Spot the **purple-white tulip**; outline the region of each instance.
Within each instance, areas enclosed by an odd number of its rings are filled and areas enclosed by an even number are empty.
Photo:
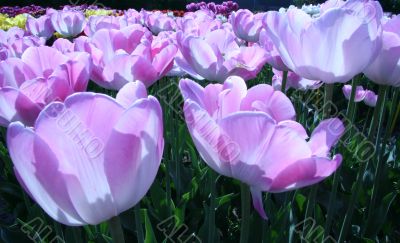
[[[134,24],[135,23],[130,23],[128,18],[126,18],[128,17],[124,15],[122,16],[90,16],[90,17],[85,27],[84,32],[87,36],[91,36],[97,31],[101,29],[120,29],[129,26],[130,24]]]
[[[91,38],[81,38],[75,40],[75,49],[81,51],[85,51],[91,54],[94,63],[94,67],[91,79],[99,85],[106,88],[118,90],[128,82],[137,80],[141,81],[148,87],[165,75],[172,69],[177,48],[173,43],[169,43],[162,48],[152,49],[152,34],[144,27],[138,24],[134,24],[119,30],[113,29],[101,29],[94,34]]]
[[[162,114],[160,105],[156,98],[148,96],[144,85],[136,82],[128,84],[122,88],[115,99],[103,94],[98,94],[86,92],[73,94],[63,102],[54,102],[48,105],[39,115],[33,128],[24,127],[20,122],[13,123],[9,126],[7,136],[7,144],[14,166],[14,170],[18,180],[25,190],[43,209],[50,217],[59,222],[70,226],[96,225],[115,216],[137,204],[147,192],[153,182],[158,170],[162,156],[164,143],[163,134]]]
[[[49,39],[53,34],[55,30],[54,29],[52,25],[50,16],[44,15],[38,18],[35,18],[31,16],[28,16],[26,23],[26,29],[33,35],[38,37],[42,37],[46,39]]]
[[[302,125],[294,121],[295,111],[291,102],[282,92],[274,90],[271,86],[264,84],[257,85],[248,90],[244,81],[239,77],[230,77],[223,84],[210,84],[204,88],[193,81],[186,79],[180,81],[180,89],[185,101],[184,106],[185,119],[195,145],[204,161],[213,169],[223,175],[235,178],[249,185],[253,196],[253,205],[262,217],[266,218],[262,202],[261,191],[280,192],[292,190],[317,183],[332,174],[341,163],[342,157],[338,154],[331,158],[330,149],[338,140],[344,131],[343,123],[335,118],[322,121],[314,130],[310,138]]]
[[[171,31],[175,30],[176,26],[175,20],[166,14],[163,13],[159,11],[153,12],[148,12],[143,10],[142,12],[143,12],[144,23],[150,30],[154,35],[158,35],[160,32],[165,31]]]
[[[357,86],[356,88],[354,102],[360,102],[364,100],[366,93],[366,92],[362,86]],[[344,95],[347,100],[349,100],[351,98],[352,86],[350,85],[344,85],[342,89]]]
[[[259,42],[260,46],[264,48],[264,49],[267,53],[267,63],[273,67],[273,68],[278,70],[281,71],[289,71],[289,69],[283,62],[277,49],[274,45],[270,38],[269,38],[267,33],[265,29],[264,29],[260,31]]]
[[[22,29],[14,27],[6,31],[0,30],[0,60],[4,60],[8,58],[15,57],[21,57],[22,54],[27,48],[32,47],[41,46],[45,44],[46,40],[45,38],[41,38],[34,36],[30,35],[26,35],[27,33]]]
[[[398,15],[386,21],[383,25],[383,32],[382,36],[383,46],[376,59],[364,70],[364,74],[371,80],[377,84],[386,85],[397,87],[400,87],[400,28],[399,30],[400,22],[400,16]]]
[[[381,6],[377,1],[367,0],[348,0],[345,4],[340,7],[334,7],[323,13],[318,18],[313,18],[301,10],[295,8],[289,9],[286,13],[272,12],[268,12],[264,20],[265,27],[268,35],[278,50],[283,61],[290,70],[305,78],[312,80],[320,80],[326,83],[346,82],[359,73],[360,73],[372,62],[378,54],[382,46],[381,35],[382,29],[380,23],[383,13]]]
[[[367,106],[374,107],[375,107],[377,102],[378,96],[378,95],[374,93],[374,92],[370,90],[366,90],[365,93],[364,102]]]
[[[287,80],[286,89],[293,88],[297,90],[312,90],[317,89],[321,87],[323,83],[321,81],[309,80],[301,77],[295,73],[289,71],[287,76]],[[283,72],[275,69],[273,69],[274,76],[272,78],[272,86],[273,86],[275,90],[281,90],[283,78]]]
[[[79,11],[65,10],[61,11],[59,11],[51,14],[51,21],[54,28],[56,32],[60,34],[64,37],[74,37],[78,35],[84,30],[85,24],[85,17],[83,13]]]
[[[178,45],[184,59],[177,57],[176,60],[178,65],[186,72],[193,77],[200,80],[205,79],[212,81],[217,81],[222,82],[230,76],[234,75],[239,76],[246,80],[255,78],[262,68],[266,61],[267,56],[265,50],[256,44],[248,47],[244,46],[239,46],[233,33],[225,29],[219,29],[207,33],[204,37],[188,36],[178,31],[177,38]]]
[[[63,100],[69,95],[75,92],[85,91],[87,86],[92,67],[91,56],[83,52],[78,52],[70,53],[65,55],[53,48],[44,46],[42,47],[29,47],[23,54],[21,59],[15,58],[8,58],[7,60],[0,62],[0,126],[6,126],[11,122],[20,121],[29,126],[33,125],[40,111],[49,103],[55,100]]]
[[[264,13],[260,13],[254,14],[249,10],[245,9],[241,9],[236,12],[232,12],[230,16],[228,21],[231,23],[233,30],[237,37],[248,42],[259,42],[259,36],[263,26],[262,22],[263,16],[264,18]]]

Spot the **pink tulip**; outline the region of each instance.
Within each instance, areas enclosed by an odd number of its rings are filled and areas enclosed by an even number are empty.
[[[376,95],[373,91],[367,90],[366,89],[365,94],[364,102],[367,106],[374,107],[375,107],[377,102],[378,96],[379,95]]]
[[[73,52],[75,48],[75,44],[71,42],[67,39],[61,38],[57,38],[59,39],[55,40],[52,46],[54,48],[63,53],[63,54]]]
[[[282,92],[273,90],[271,86],[264,84],[257,85],[248,90],[243,79],[236,77],[229,77],[224,84],[210,84],[204,88],[190,80],[181,80],[180,89],[185,101],[184,108],[186,122],[196,147],[204,161],[213,169],[223,175],[235,178],[249,185],[253,196],[253,205],[262,217],[266,218],[262,203],[261,191],[278,192],[288,191],[316,183],[331,175],[335,171],[342,161],[341,155],[335,155],[332,160],[329,155],[331,147],[336,143],[344,131],[344,127],[341,121],[335,118],[322,121],[309,138],[303,126],[293,120],[295,113],[292,103]]]
[[[264,29],[260,31],[259,42],[260,46],[264,48],[264,49],[267,53],[267,63],[273,67],[273,68],[278,70],[281,71],[289,71],[289,69],[283,62],[277,49],[274,45],[267,33],[265,29]]]
[[[169,72],[173,66],[174,58],[178,48],[173,44],[166,45],[162,48],[156,49],[152,48],[152,35],[146,28],[135,24],[119,30],[111,29],[102,29],[98,31],[90,38],[81,38],[75,41],[75,49],[88,52],[93,57],[94,67],[91,79],[102,87],[118,90],[128,82],[138,80],[143,82],[148,87]]]
[[[87,86],[92,65],[90,57],[87,53],[79,52],[69,53],[68,55],[64,55],[55,49],[44,46],[42,47],[29,47],[23,54],[21,59],[15,58],[10,58],[0,63],[0,98],[1,102],[0,111],[0,125],[5,126],[14,121],[20,121],[29,126],[33,125],[40,111],[49,103],[55,100],[63,100],[69,95],[75,92],[85,91]]]
[[[183,60],[177,56],[176,60],[178,65],[191,76],[197,79],[206,79],[212,81],[217,81],[222,82],[228,77],[234,75],[239,76],[246,80],[255,78],[262,68],[266,61],[267,56],[264,50],[256,44],[249,47],[239,46],[236,41],[233,33],[225,29],[219,29],[208,33],[204,37],[186,36],[181,32],[178,32],[177,37],[178,46],[183,56]]]
[[[343,6],[345,3],[345,1],[341,0],[329,0],[320,5],[320,12],[321,14],[327,11],[332,8],[337,8]]]
[[[160,32],[165,31],[171,31],[175,30],[176,26],[175,20],[167,15],[159,11],[155,11],[157,12],[143,12],[144,16],[143,15],[144,20],[144,24],[148,27],[153,34],[158,35]]]
[[[129,9],[125,11],[123,16],[125,16],[130,24],[141,24],[142,22],[142,18],[141,13],[134,9]]]
[[[78,11],[66,10],[62,10],[64,11],[59,11],[51,14],[51,21],[54,28],[56,32],[60,34],[64,37],[74,37],[80,34],[83,30],[85,26],[85,17],[83,13]]]
[[[386,21],[383,25],[383,32],[382,37],[383,43],[383,47],[376,59],[364,70],[364,73],[369,79],[378,84],[384,85],[388,85],[396,87],[400,87],[400,33],[399,29],[400,23],[400,16],[396,16],[391,19]]]
[[[233,28],[233,30],[236,36],[248,42],[258,42],[261,29],[262,29],[262,18],[264,17],[264,13],[253,14],[252,12],[246,9],[241,9],[236,12],[232,12],[229,17],[229,21]]]
[[[159,102],[153,96],[148,96],[143,84],[137,82],[127,84],[117,95],[116,100],[106,95],[85,92],[73,94],[66,99],[64,103],[54,102],[48,105],[39,115],[33,128],[28,128],[17,122],[11,124],[8,129],[7,142],[17,178],[25,190],[43,209],[47,214],[55,220],[66,225],[77,226],[90,224],[95,225],[107,220],[132,207],[139,202],[149,189],[157,173],[163,152],[163,129],[161,108]]]
[[[340,7],[332,8],[322,14],[317,18],[313,18],[301,10],[295,8],[289,9],[286,13],[272,12],[267,12],[264,22],[267,33],[278,50],[283,61],[290,70],[305,78],[312,80],[320,80],[326,83],[346,82],[362,71],[374,60],[381,48],[381,31],[380,20],[384,14],[378,2],[369,0],[348,0],[345,4]]]
[[[162,50],[164,48],[172,44],[176,46],[177,46],[176,33],[177,32],[169,31],[163,31],[153,38],[152,47],[153,52],[158,52]],[[181,77],[183,76],[187,73],[179,67],[174,58],[173,66],[168,72],[165,76],[170,76],[175,77],[173,76]],[[178,48],[177,51],[175,55],[175,57],[183,58],[181,53]]]
[[[13,27],[6,31],[0,29],[0,43],[10,43],[14,41],[15,39],[19,39],[25,36],[26,34],[26,32],[22,29],[17,27]]]
[[[91,36],[97,31],[101,29],[120,29],[126,27],[130,25],[129,19],[125,15],[123,16],[90,16],[90,17],[85,27],[84,32],[87,36]]]
[[[286,89],[293,88],[297,90],[312,90],[317,89],[322,86],[323,83],[320,81],[309,80],[301,77],[295,73],[289,71],[287,76],[287,80]],[[272,82],[272,86],[273,86],[275,90],[281,90],[283,77],[283,72],[275,69],[273,69],[274,77],[273,75]]]
[[[46,39],[49,39],[53,34],[55,30],[54,29],[51,22],[50,16],[44,15],[36,19],[37,18],[31,17],[33,16],[28,16],[26,23],[26,29],[33,35],[38,37],[42,37]]]
[[[364,100],[366,93],[362,86],[357,86],[356,88],[355,97],[354,101],[356,102],[360,102]],[[347,100],[349,100],[351,96],[352,86],[350,85],[344,85],[342,89],[344,95]]]
[[[222,22],[218,20],[208,16],[207,15],[198,17],[191,15],[185,15],[185,16],[176,20],[177,26],[177,30],[182,31],[185,35],[204,36],[208,33],[214,30],[223,28]]]
[[[26,35],[25,31],[17,27],[13,27],[7,31],[0,30],[0,60],[4,60],[11,57],[21,57],[22,53],[29,47],[40,46],[44,45],[46,41],[45,38],[38,38],[40,37]]]

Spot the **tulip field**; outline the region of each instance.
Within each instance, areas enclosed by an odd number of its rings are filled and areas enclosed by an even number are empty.
[[[262,12],[241,9],[236,2],[210,3],[200,2],[188,3],[186,11],[131,9],[120,10],[90,5],[68,5],[56,9],[33,6],[0,8],[0,242],[12,243],[35,242],[55,243],[134,242],[144,243],[169,242],[341,242],[400,242],[400,15],[384,12],[379,2],[371,0],[328,0],[324,4],[295,6]]]

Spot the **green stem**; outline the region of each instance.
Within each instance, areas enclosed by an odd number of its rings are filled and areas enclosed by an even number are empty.
[[[400,103],[398,103],[397,106],[397,110],[394,112],[396,112],[394,116],[392,124],[391,123],[390,134],[392,134],[393,133],[395,126],[397,122],[397,120],[400,114]],[[397,96],[399,92],[399,89],[395,92],[397,92]],[[397,104],[395,103],[392,105],[394,106]]]
[[[209,187],[211,191],[210,196],[210,204],[208,220],[208,242],[214,242],[215,240],[215,212],[216,204],[215,206],[216,196],[216,175],[214,171],[213,170],[209,170]]]
[[[363,231],[362,235],[363,235],[369,232],[367,230],[369,226],[372,219],[373,211],[375,210],[375,206],[380,182],[382,180],[380,180],[382,169],[384,165],[383,161],[384,157],[384,153],[386,148],[387,143],[391,135],[391,128],[396,121],[396,114],[395,116],[396,110],[396,105],[398,101],[399,95],[399,94],[398,90],[397,90],[392,100],[392,105],[391,110],[389,114],[390,115],[387,126],[384,138],[382,142],[382,146],[379,153],[378,162],[375,172],[375,178],[372,191],[371,198],[369,206],[367,219],[366,224],[366,226]]]
[[[335,204],[336,200],[338,186],[341,173],[341,166],[335,173],[334,175],[332,189],[327,210],[327,217],[325,222],[324,231],[324,235],[323,240],[329,233],[331,228],[333,217],[334,208],[333,205]],[[356,87],[358,83],[358,79],[355,77],[352,81],[352,86],[351,95],[348,104],[346,114],[347,118],[351,121],[349,125],[353,124],[355,116],[356,107],[355,98],[356,91]],[[349,136],[351,136],[351,130],[349,130]]]
[[[284,93],[286,93],[287,80],[288,76],[288,71],[283,71],[283,75],[282,82],[281,91]]]
[[[135,223],[137,234],[137,242],[140,243],[144,243],[144,236],[143,231],[141,218],[141,214],[140,203],[139,203],[134,207]]]
[[[360,166],[354,186],[353,192],[350,199],[349,206],[346,212],[345,216],[340,232],[338,241],[339,243],[343,242],[347,235],[350,225],[355,206],[362,183],[362,179],[365,171],[368,168],[369,160],[367,160]],[[375,133],[376,127],[381,124],[383,114],[382,109],[384,106],[386,94],[387,86],[380,86],[379,91],[377,104],[375,108],[372,122],[370,127],[368,136],[368,140],[371,140]],[[378,140],[380,138],[379,133],[377,139]]]
[[[75,242],[79,243],[82,242],[82,236],[81,227],[74,227],[72,230],[73,237]]]
[[[108,221],[109,225],[109,229],[114,242],[115,243],[125,243],[123,230],[122,227],[119,216],[115,216]]]
[[[312,217],[312,213],[314,210],[315,204],[315,200],[318,189],[318,184],[317,184],[313,186],[312,186],[309,193],[308,197],[309,199],[307,203],[305,215],[304,219],[306,220],[311,217]],[[309,232],[306,232],[307,226],[308,225],[304,224],[302,232],[301,242],[307,241],[307,233]]]
[[[333,93],[334,84],[325,84],[324,104],[323,109],[323,117],[324,119],[329,117],[331,108]],[[312,186],[310,192],[308,196],[309,199],[307,203],[305,215],[305,219],[306,219],[312,216],[314,210],[316,198],[316,196],[318,189],[318,184]],[[302,235],[303,233],[302,242],[304,238],[305,240],[305,227],[303,227],[303,230]]]
[[[250,193],[249,189],[247,185],[243,183],[241,183],[241,211],[242,217],[241,224],[241,228],[240,243],[247,243],[248,241],[249,236],[250,212]]]
[[[332,102],[333,92],[334,84],[325,84],[324,104],[323,111],[323,118],[328,118],[330,115],[331,106]]]

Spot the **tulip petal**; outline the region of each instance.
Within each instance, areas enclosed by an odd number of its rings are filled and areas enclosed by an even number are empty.
[[[132,107],[125,111],[115,126],[105,149],[105,170],[107,177],[118,211],[125,211],[137,203],[146,193],[150,187],[157,173],[161,160],[164,145],[161,108],[157,100],[153,97],[137,101]]]
[[[345,129],[343,123],[340,119],[336,118],[330,118],[332,119],[327,119],[321,122],[314,130],[312,134],[310,139],[309,144],[313,152],[313,155],[321,157],[326,157],[330,151],[331,147],[335,145],[343,134]]]
[[[266,215],[263,204],[262,191],[254,187],[250,187],[251,194],[252,196],[253,206],[259,214],[264,220],[267,220],[268,218]]]
[[[21,123],[14,123],[9,126],[7,137],[7,143],[19,180],[22,181],[24,186],[28,192],[33,198],[51,217],[64,224],[69,225],[82,225],[86,224],[76,213],[66,193],[64,195],[65,190],[62,179],[56,176],[51,176],[40,174],[45,171],[50,172],[55,172],[56,168],[52,167],[54,161],[50,160],[45,160],[49,163],[48,167],[42,163],[41,159],[34,151],[41,151],[35,148],[35,144],[40,144],[38,146],[43,146],[45,143],[30,130],[25,128]],[[51,154],[50,150],[45,149],[40,152],[47,153],[46,159],[50,158],[56,160]],[[52,183],[47,185],[49,187],[45,189],[45,184],[49,178],[53,179]],[[67,208],[67,211],[63,211]]]
[[[130,82],[123,86],[119,91],[116,96],[116,101],[124,107],[127,108],[131,106],[136,100],[144,98],[147,98],[147,92],[146,88],[142,82],[138,81],[133,81],[135,82]]]
[[[324,158],[313,157],[299,160],[280,171],[274,179],[269,190],[271,192],[282,192],[296,189],[314,184],[319,182],[329,176],[340,166],[342,159],[341,155],[337,155],[331,160]]]
[[[65,63],[69,59],[57,50],[53,48],[45,46],[40,47],[30,47],[25,51],[21,57],[21,60],[30,67],[36,76],[36,77],[40,77],[47,78],[59,64]]]

